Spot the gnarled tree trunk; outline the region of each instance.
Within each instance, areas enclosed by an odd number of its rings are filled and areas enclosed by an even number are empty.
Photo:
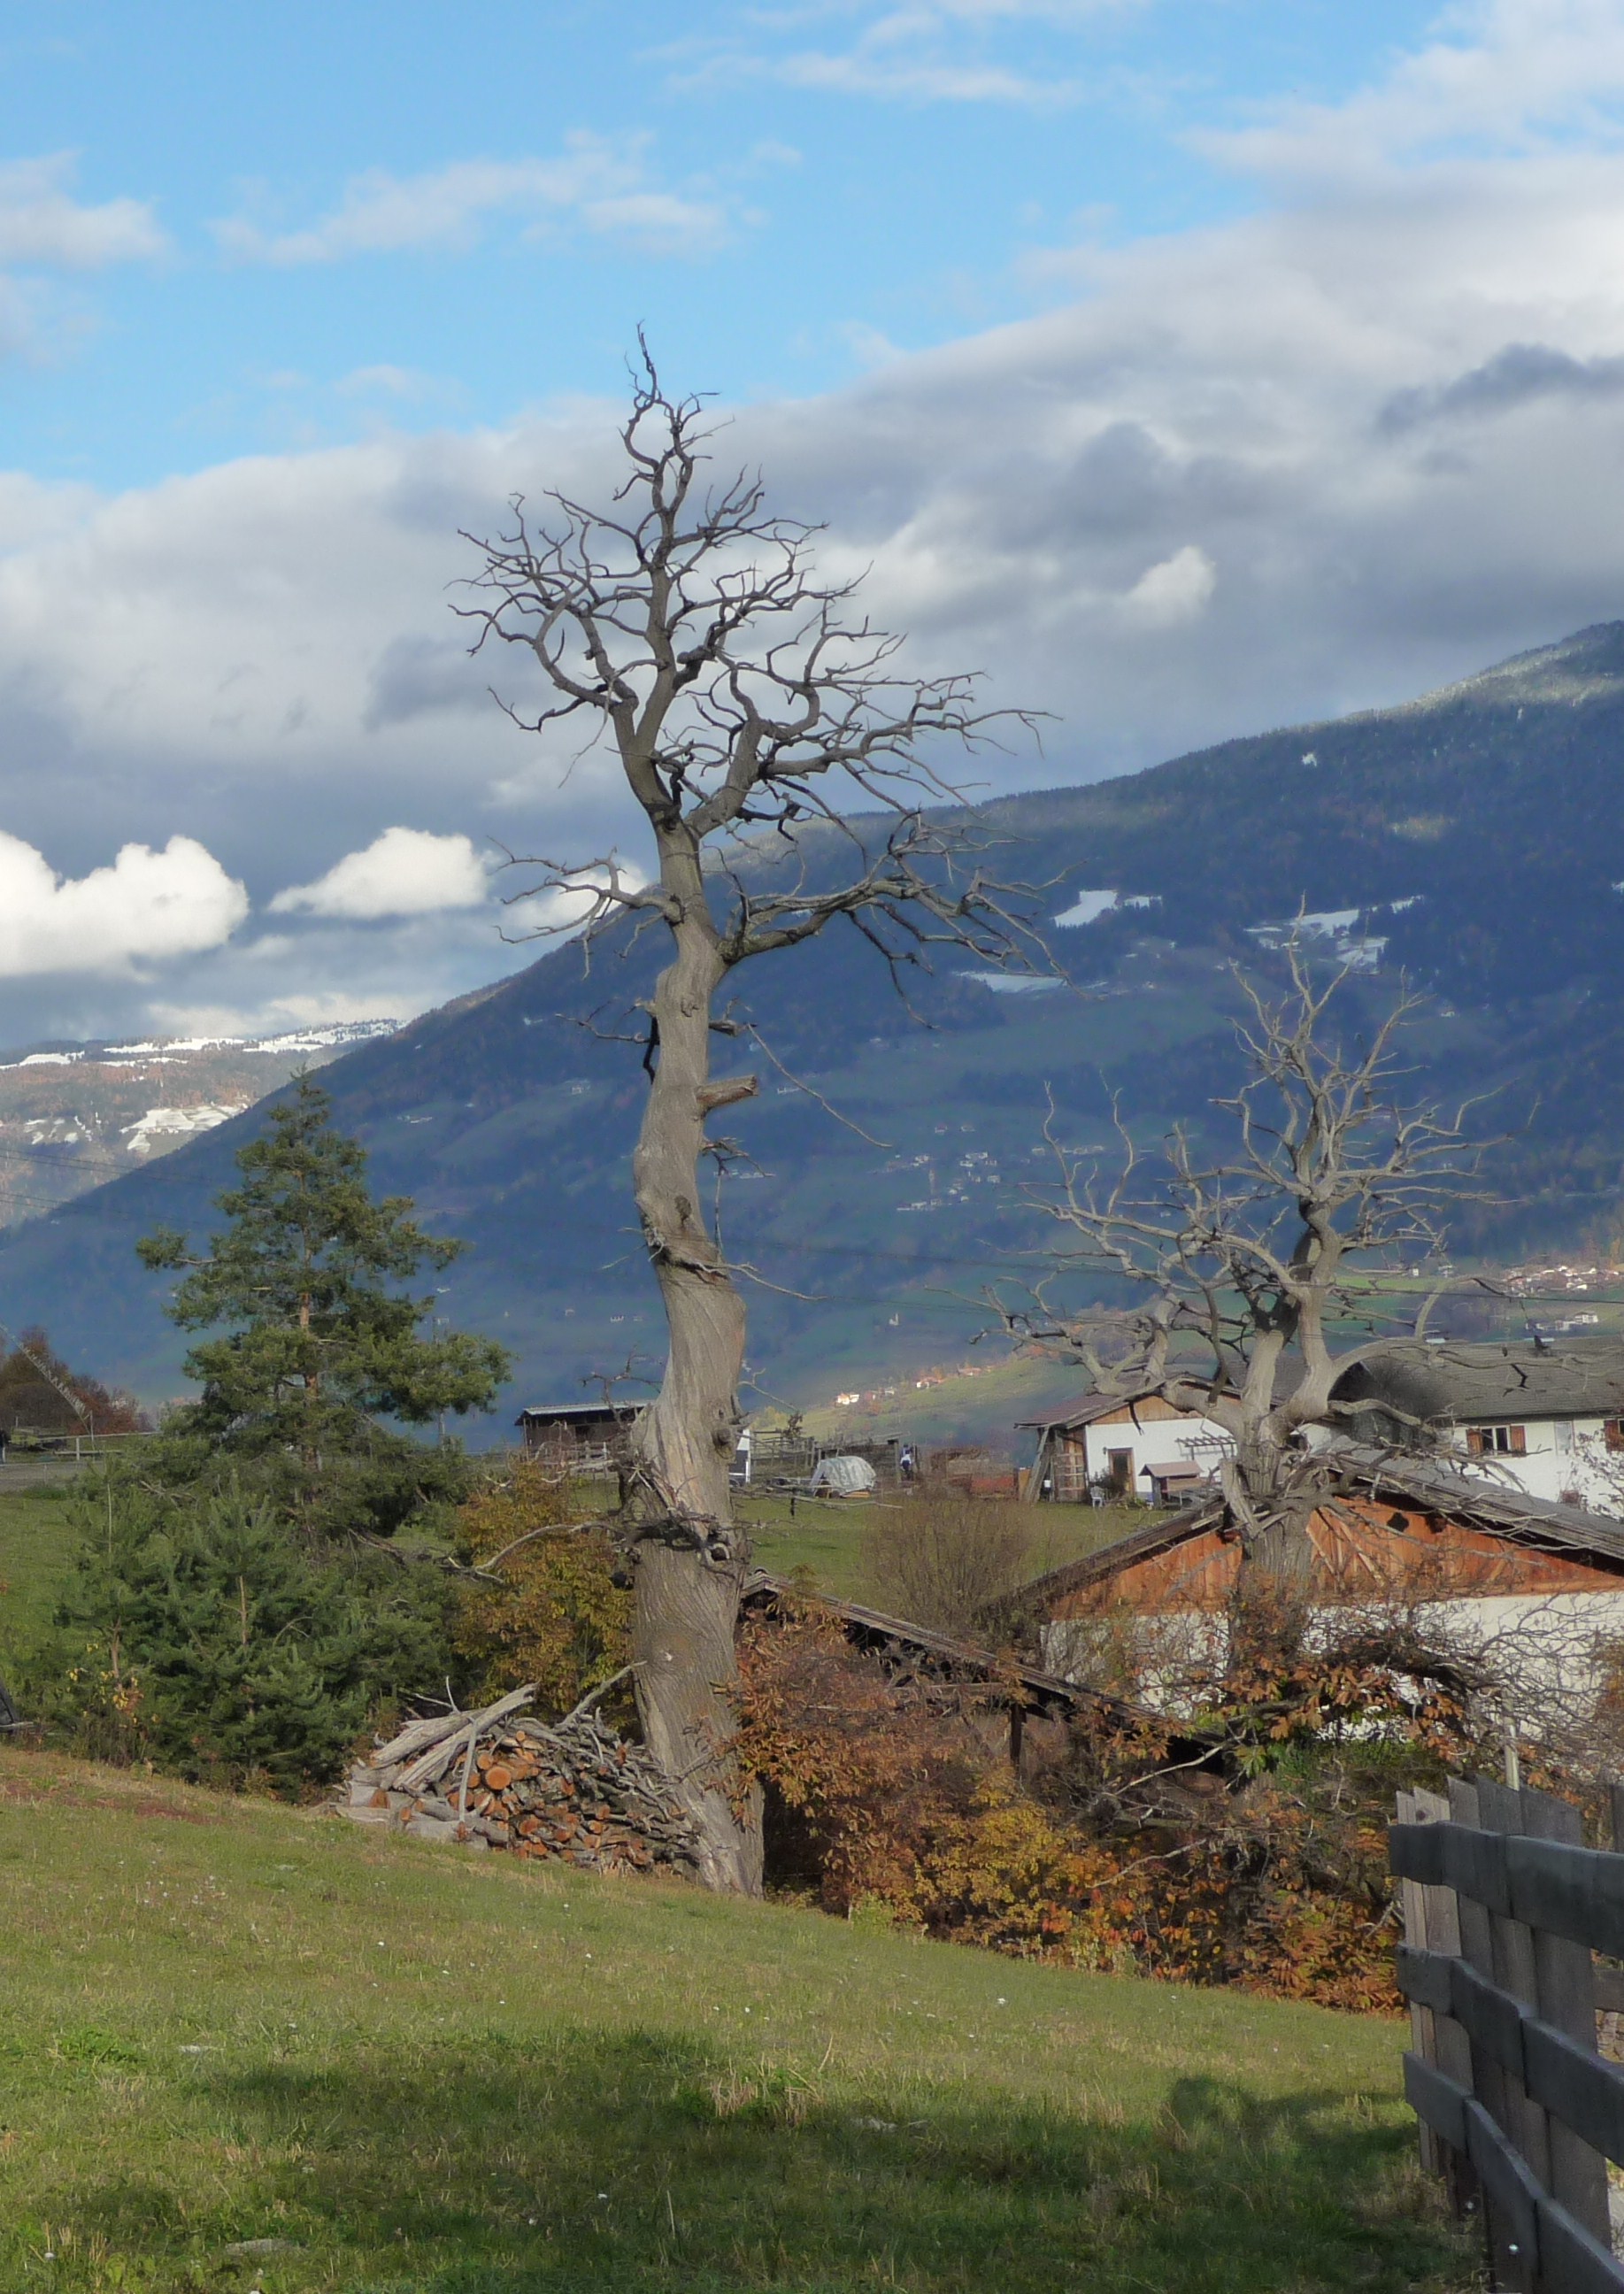
[[[646,1740],[697,1820],[708,1883],[718,1889],[759,1892],[762,1864],[759,1792],[742,1786],[730,1754],[736,1666],[734,1632],[749,1540],[733,1525],[729,1474],[741,1426],[738,1395],[744,1342],[744,1306],[702,1212],[698,1172],[709,1110],[745,1094],[743,1084],[711,1086],[709,1075],[711,1002],[726,968],[706,902],[699,855],[692,850],[662,852],[664,883],[673,897],[676,955],[657,982],[652,1009],[657,1058],[634,1160],[635,1199],[668,1320],[670,1346],[661,1393],[637,1425],[632,1508],[635,1568],[633,1641],[638,1706]]]

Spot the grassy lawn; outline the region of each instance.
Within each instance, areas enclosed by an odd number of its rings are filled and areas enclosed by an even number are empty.
[[[876,1598],[865,1566],[865,1542],[880,1507],[856,1501],[797,1499],[792,1515],[789,1498],[745,1493],[739,1495],[738,1510],[750,1527],[755,1559],[762,1568],[785,1575],[797,1567],[809,1568],[817,1587],[837,1597],[858,1600]],[[1141,1507],[1010,1506],[1030,1539],[1027,1574],[1036,1575],[1093,1550],[1145,1524],[1148,1512]],[[925,1506],[929,1500],[913,1495],[890,1503]]]
[[[16,1750],[0,1753],[0,2282],[8,2290],[524,2294],[529,2290],[908,2289],[939,2294],[1405,2294],[1473,2283],[1470,2264],[1414,2170],[1414,2128],[1399,2100],[1400,2027],[1227,1995],[1070,1973],[867,1931],[786,1907],[726,1904],[672,1883],[597,1882],[369,1834],[324,1814],[242,1802]]]
[[[877,1509],[862,1502],[799,1499],[792,1514],[788,1498],[741,1493],[740,1513],[749,1523],[757,1560],[762,1567],[785,1575],[800,1566],[810,1570],[816,1586],[840,1598],[873,1599],[865,1560],[865,1538]],[[13,1649],[46,1622],[67,1576],[71,1547],[65,1485],[8,1492],[0,1477],[0,1679]],[[1030,1537],[1029,1574],[1035,1575],[1123,1535],[1147,1519],[1143,1508],[1044,1506],[1014,1509]],[[606,1503],[606,1494],[597,1485],[585,1485],[581,1493],[582,1510],[590,1511]]]
[[[72,1550],[65,1485],[8,1492],[0,1477],[0,1679],[13,1649],[47,1622],[67,1576]]]

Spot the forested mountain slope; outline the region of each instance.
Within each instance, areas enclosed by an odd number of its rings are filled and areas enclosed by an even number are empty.
[[[978,809],[1001,874],[1039,882],[1064,982],[1009,993],[956,956],[918,988],[919,1026],[859,936],[845,931],[740,976],[741,997],[784,1070],[736,1040],[721,1064],[757,1070],[762,1097],[728,1112],[723,1127],[749,1156],[719,1182],[728,1242],[765,1280],[752,1297],[752,1358],[759,1397],[808,1400],[962,1355],[986,1276],[1042,1238],[1024,1192],[1046,1173],[1040,1133],[1049,1091],[1068,1144],[1102,1142],[1111,1089],[1138,1124],[1194,1117],[1232,1077],[1230,960],[1268,961],[1257,931],[1305,908],[1327,918],[1328,944],[1366,937],[1376,961],[1359,989],[1374,1009],[1405,970],[1438,999],[1417,1037],[1421,1088],[1495,1094],[1478,1127],[1513,1135],[1490,1167],[1507,1206],[1463,1219],[1463,1244],[1496,1250],[1572,1236],[1612,1219],[1624,1176],[1624,623],[1606,623],[1403,707],[1237,741],[1113,783],[1010,797]],[[507,1339],[521,1362],[512,1399],[566,1397],[584,1377],[657,1368],[662,1330],[633,1228],[625,1162],[644,1088],[636,1045],[613,1039],[654,956],[652,937],[629,956],[554,949],[527,971],[348,1053],[323,1072],[342,1121],[367,1141],[381,1186],[408,1193],[470,1248],[445,1278],[447,1314]],[[175,1390],[180,1346],[161,1319],[160,1282],[139,1270],[132,1243],[158,1220],[202,1229],[253,1112],[5,1237],[0,1247],[0,1318],[45,1322],[71,1360],[152,1395]],[[857,1131],[792,1086],[803,1078]]]

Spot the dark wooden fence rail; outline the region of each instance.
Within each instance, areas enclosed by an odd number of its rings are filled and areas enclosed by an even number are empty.
[[[1493,2283],[1525,2294],[1624,2294],[1624,2266],[1612,2255],[1606,2160],[1624,2163],[1624,2068],[1603,2059],[1596,2048],[1597,1976],[1592,1953],[1624,1960],[1624,1855],[1585,1848],[1578,1810],[1555,1797],[1483,1780],[1450,1783],[1448,1794],[1402,1794],[1390,1837],[1392,1869],[1401,1881],[1405,1940],[1398,1953],[1399,1984],[1411,2004],[1413,2050],[1405,2056],[1406,2092],[1422,2123],[1423,2162],[1445,2176],[1458,2209],[1483,2217]],[[1620,2004],[1618,1977],[1601,1972],[1606,2005]],[[1615,1839],[1623,1837],[1624,1799],[1615,1794]]]

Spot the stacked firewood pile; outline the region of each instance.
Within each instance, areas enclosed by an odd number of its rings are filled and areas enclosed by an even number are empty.
[[[690,1875],[697,1867],[696,1844],[691,1819],[646,1751],[617,1737],[587,1705],[556,1724],[515,1716],[535,1692],[526,1688],[477,1712],[456,1711],[416,1720],[351,1769],[343,1812],[358,1821],[405,1827],[414,1837],[503,1849],[525,1857],[562,1859],[581,1868],[621,1873],[670,1867]]]

